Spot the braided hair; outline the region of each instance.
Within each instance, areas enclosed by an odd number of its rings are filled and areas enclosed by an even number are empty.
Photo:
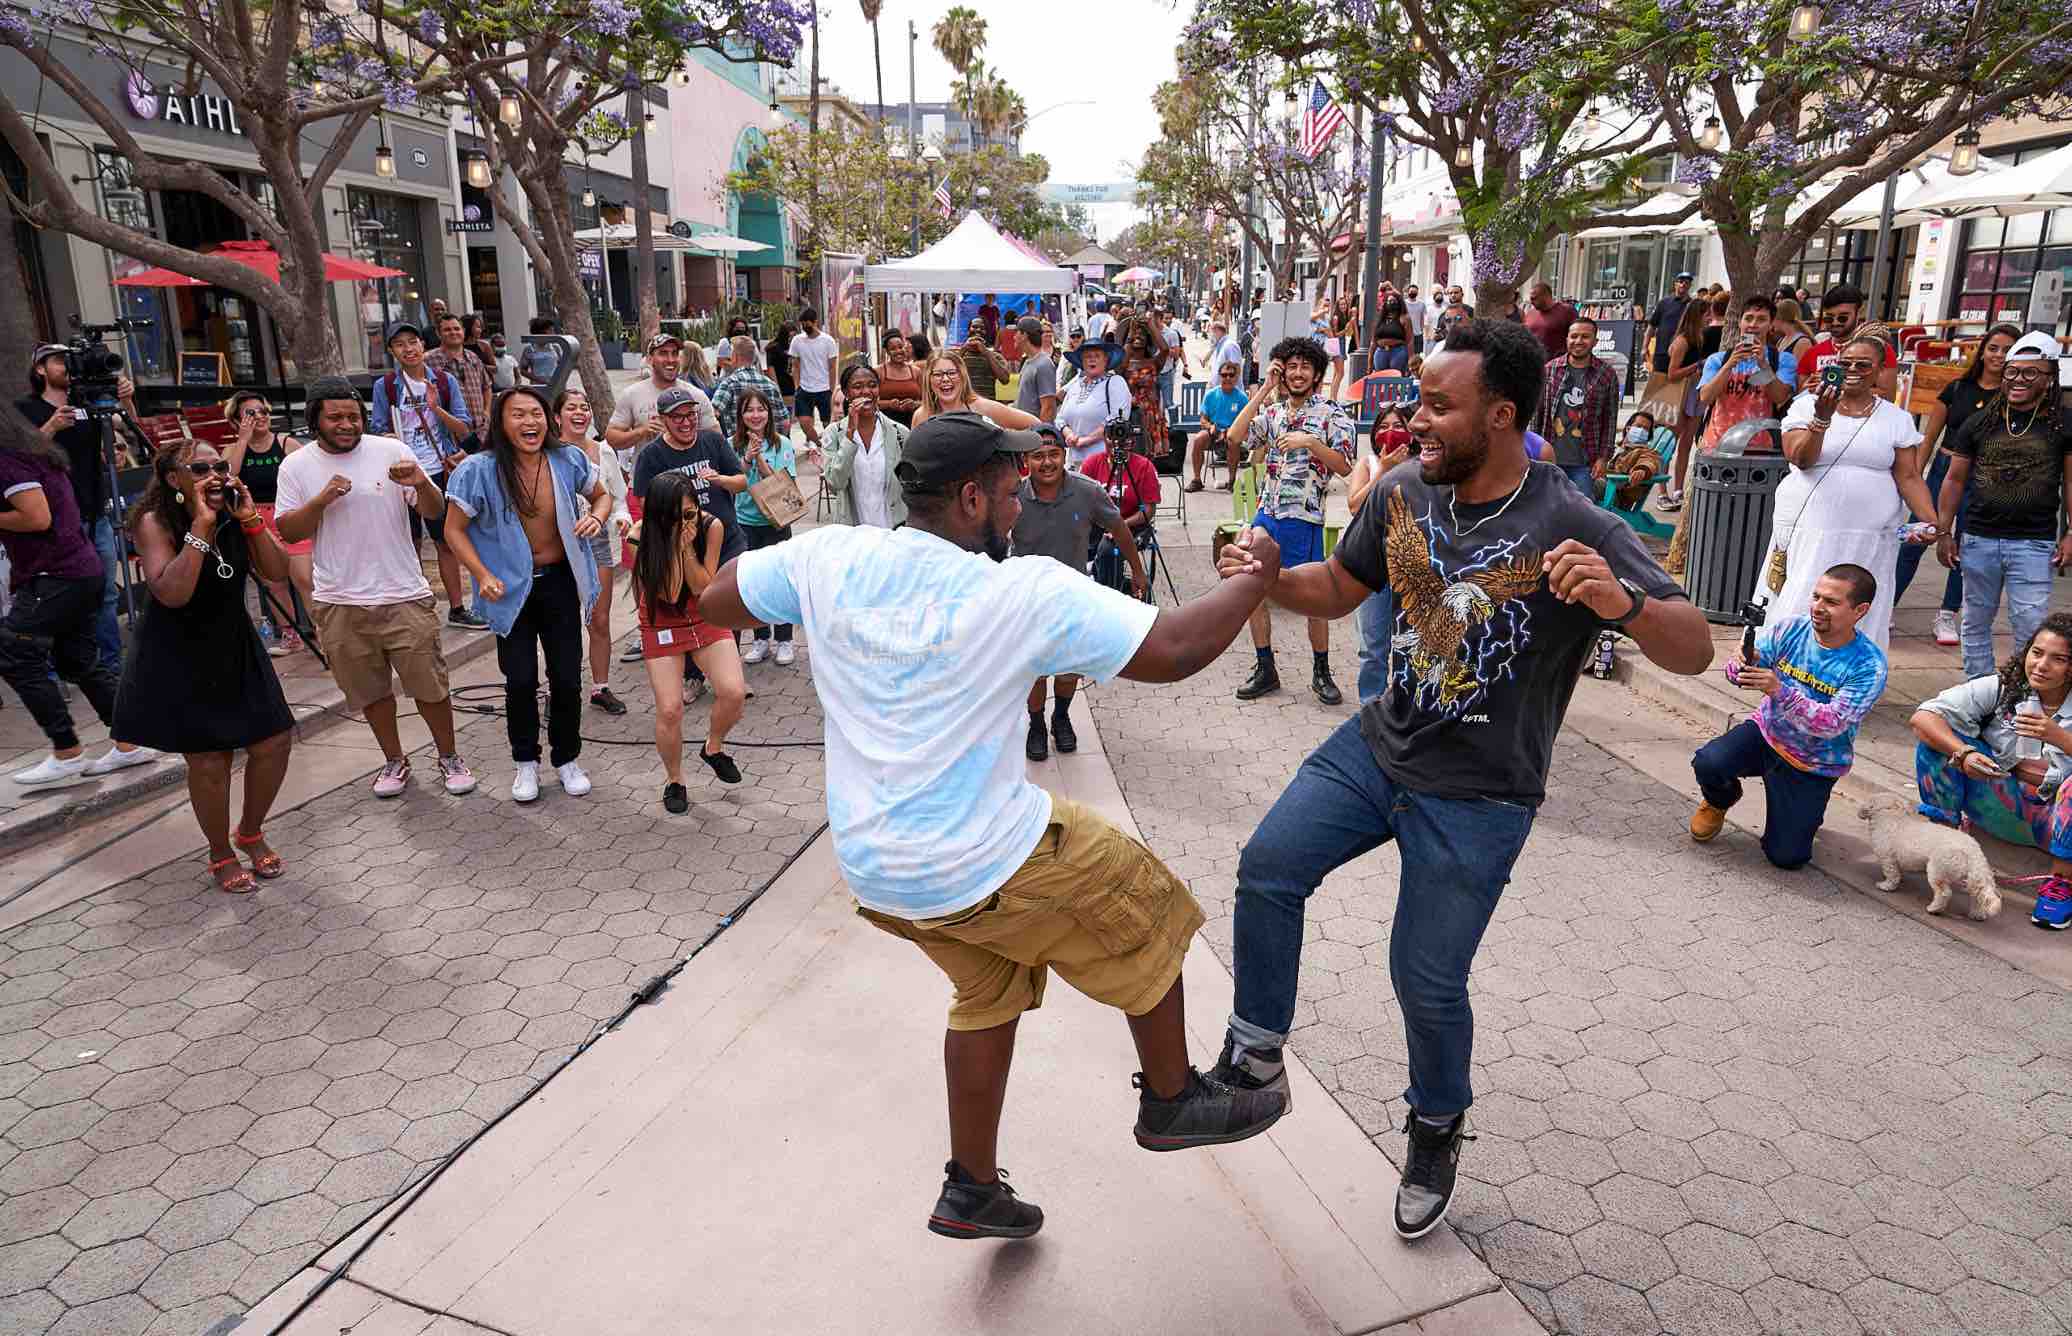
[[[1999,671],[1999,694],[1995,708],[1996,712],[2011,714],[2015,707],[2035,693],[2026,673],[2026,656],[2038,637],[2045,634],[2055,635],[2072,647],[2072,613],[2062,612],[2049,614],[2023,645],[2004,662]]]

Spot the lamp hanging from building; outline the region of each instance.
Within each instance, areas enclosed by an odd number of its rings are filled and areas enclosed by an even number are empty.
[[[691,86],[693,76],[687,66],[678,69],[672,77],[676,87],[687,88]]]
[[[1823,22],[1823,10],[1819,4],[1805,3],[1797,6],[1792,12],[1787,35],[1792,41],[1801,43],[1811,41],[1816,37]]]
[[[597,204],[597,198],[593,189],[586,185],[581,197],[582,207],[586,209],[595,209]]]
[[[1977,170],[1979,163],[1979,148],[1982,136],[1974,129],[1968,127],[1956,135],[1947,170],[1951,176],[1968,176]]]
[[[1474,166],[1474,156],[1471,142],[1463,142],[1457,149],[1454,159],[1455,166],[1465,169]]]
[[[1701,147],[1707,150],[1717,150],[1723,141],[1723,125],[1721,120],[1716,114],[1707,116],[1698,141]]]
[[[464,155],[465,176],[468,184],[478,189],[487,189],[491,183],[491,170],[488,156],[479,150],[468,150]]]
[[[1422,35],[1414,32],[1409,37],[1409,48],[1415,54],[1422,54],[1425,49],[1425,43]]]
[[[505,89],[500,96],[498,115],[502,123],[513,128],[519,127],[522,120],[522,104],[515,90]]]
[[[784,118],[782,109],[777,98],[773,92],[768,109],[770,119],[773,125],[781,124]]]

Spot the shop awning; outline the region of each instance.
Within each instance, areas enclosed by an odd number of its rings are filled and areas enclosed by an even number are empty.
[[[279,281],[282,260],[269,243],[262,241],[226,241],[203,253],[235,261]],[[323,257],[326,280],[336,282],[377,279],[404,276],[404,271],[325,253]],[[214,287],[211,282],[165,268],[149,268],[116,280],[118,286],[145,287]]]

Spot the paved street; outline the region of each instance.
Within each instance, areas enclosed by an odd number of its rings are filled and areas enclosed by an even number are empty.
[[[825,817],[817,749],[735,750],[747,782],[725,790],[688,756],[692,812],[675,818],[661,811],[648,691],[639,666],[615,668],[632,712],[618,720],[587,710],[585,734],[633,744],[586,748],[594,793],[566,799],[548,776],[539,802],[521,809],[507,798],[511,772],[500,719],[468,722],[461,743],[483,778],[477,794],[457,801],[436,790],[421,759],[413,790],[397,802],[377,802],[359,780],[269,823],[291,872],[246,898],[211,893],[195,856],[178,860],[0,937],[0,1334],[192,1336],[254,1303],[500,1110],[781,864]],[[819,737],[818,711],[802,668],[759,667],[739,739]]]
[[[1463,1149],[1464,1186],[1450,1220],[1551,1331],[1582,1333],[1974,1333],[1993,1336],[2072,1331],[2072,1000],[2060,989],[1900,915],[1816,870],[1776,873],[1744,835],[1699,850],[1684,833],[1688,801],[1589,740],[1590,729],[1639,710],[1623,688],[1585,680],[1557,750],[1551,792],[1476,963],[1476,1141]],[[1237,853],[1306,753],[1352,710],[1323,708],[1309,694],[1300,621],[1275,617],[1285,692],[1246,706],[1229,695],[1250,669],[1249,653],[1231,653],[1182,689],[1119,684],[1100,690],[1093,712],[1136,821],[1212,915],[1205,936],[1227,964]],[[1310,903],[1294,1049],[1385,1152],[1402,1159],[1403,1032],[1385,969],[1398,859],[1385,847],[1332,877]],[[1208,583],[1206,550],[1172,551],[1182,592]],[[1355,663],[1346,625],[1333,638],[1338,679],[1350,696]]]

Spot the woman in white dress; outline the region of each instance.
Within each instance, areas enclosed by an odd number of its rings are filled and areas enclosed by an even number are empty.
[[[1877,597],[1857,629],[1884,649],[1888,648],[1901,526],[1912,519],[1928,526],[1913,542],[1934,542],[1935,506],[1920,475],[1916,448],[1923,437],[1906,411],[1875,392],[1885,355],[1885,343],[1871,336],[1852,340],[1839,354],[1843,383],[1837,390],[1818,386],[1794,399],[1784,419],[1784,452],[1793,468],[1776,493],[1772,535],[1761,586],[1777,619],[1805,615],[1816,579],[1836,564],[1851,563],[1867,568],[1877,581]]]

